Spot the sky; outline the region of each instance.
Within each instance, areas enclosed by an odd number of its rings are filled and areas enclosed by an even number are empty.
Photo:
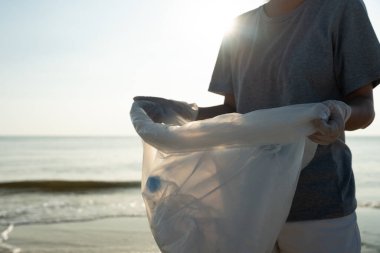
[[[135,135],[129,116],[129,112],[134,96],[141,95],[157,96],[189,102],[195,102],[200,106],[209,106],[222,103],[223,97],[207,92],[209,83],[222,36],[234,16],[257,7],[266,2],[262,0],[60,0],[0,0],[0,135],[83,135],[87,136],[102,135]],[[365,0],[371,21],[380,39],[380,18],[375,11],[380,9],[380,0]],[[380,116],[369,128],[351,133],[357,135],[380,135]],[[380,114],[380,90],[374,89],[376,111]]]

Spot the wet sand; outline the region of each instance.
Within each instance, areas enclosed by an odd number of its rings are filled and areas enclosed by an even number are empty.
[[[20,248],[21,252],[36,253],[61,253],[77,252],[80,253],[117,252],[130,253],[155,253],[159,251],[149,230],[147,219],[144,217],[135,217],[131,218],[111,218],[92,221],[64,223],[53,224],[16,226],[10,235],[10,239],[6,242],[16,248]],[[13,252],[9,251],[0,249],[0,252]]]
[[[74,252],[79,253],[83,252],[90,253],[110,252],[117,253],[158,253],[159,251],[151,234],[146,217],[127,217],[125,218],[110,218],[92,221],[76,222],[52,224],[32,225],[25,225],[15,226],[14,230],[10,233],[9,240],[5,242],[10,246],[8,250],[6,246],[0,247],[0,253],[12,252],[16,253],[19,248],[20,252],[37,253],[69,253]],[[359,225],[362,237],[362,253],[380,253],[380,209],[360,208],[357,212]]]

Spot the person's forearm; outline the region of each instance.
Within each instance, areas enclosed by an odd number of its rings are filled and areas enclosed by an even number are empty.
[[[374,119],[375,115],[373,103],[373,100],[365,97],[357,97],[355,98],[345,102],[351,107],[351,115],[345,125],[345,130],[351,131],[365,128],[371,124]]]
[[[201,120],[215,117],[223,114],[235,112],[235,110],[231,107],[225,104],[221,104],[223,105],[219,105],[210,107],[199,107],[198,110],[198,115],[196,120]]]

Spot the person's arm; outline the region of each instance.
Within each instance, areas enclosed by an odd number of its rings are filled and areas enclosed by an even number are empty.
[[[355,91],[344,98],[344,102],[351,107],[351,116],[348,120],[345,125],[345,130],[351,131],[359,129],[363,129],[369,126],[373,121],[375,117],[374,105],[373,98],[373,87],[371,83]]]
[[[198,115],[196,120],[201,120],[215,117],[216,116],[228,113],[236,112],[236,108],[234,96],[231,94],[225,94],[224,104],[219,105],[210,107],[199,107],[198,110]]]
[[[330,118],[327,122],[323,120],[315,120],[313,123],[317,130],[317,132],[310,136],[309,139],[321,145],[327,145],[332,143],[346,130],[351,131],[365,128],[371,124],[374,119],[375,115],[373,101],[373,93],[372,91],[373,87],[371,83],[356,90],[345,97],[344,102],[350,107],[351,111],[350,117],[348,119],[345,124],[344,113],[338,108],[334,108],[334,104],[328,104],[333,107],[330,108],[331,112]]]

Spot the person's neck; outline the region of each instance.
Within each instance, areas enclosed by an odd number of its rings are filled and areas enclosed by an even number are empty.
[[[269,2],[264,5],[264,7],[266,14],[270,17],[275,17],[284,15],[290,12],[296,8],[304,2],[304,0],[270,0]]]

